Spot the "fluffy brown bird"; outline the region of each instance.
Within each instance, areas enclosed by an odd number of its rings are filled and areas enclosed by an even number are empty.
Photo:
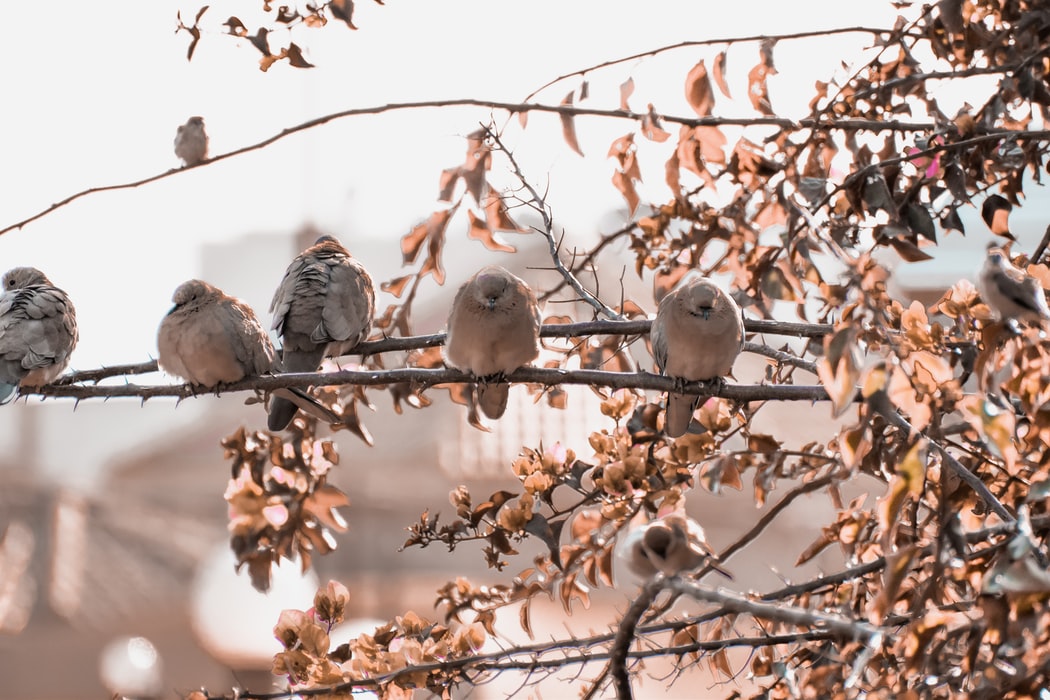
[[[1050,311],[1043,288],[1037,280],[1011,264],[1000,249],[991,248],[978,276],[976,285],[981,298],[1003,323],[1016,323],[1016,321],[1029,321],[1037,324],[1050,319]]]
[[[42,271],[29,267],[16,267],[6,272],[2,278],[3,291],[0,295],[0,403],[7,402],[17,386],[33,387],[45,385],[57,378],[68,365],[70,356],[79,339],[74,306],[65,292],[54,286]]]
[[[673,512],[646,523],[632,523],[617,548],[617,555],[632,573],[647,580],[660,573],[670,576],[692,571],[707,563],[726,577],[730,575],[717,566],[717,559],[707,543],[703,529],[697,522],[681,513]]]
[[[484,415],[492,419],[501,418],[507,406],[509,385],[498,380],[503,376],[529,363],[538,356],[541,319],[535,294],[524,281],[500,266],[490,266],[482,269],[460,287],[454,299],[448,319],[444,357],[448,365],[472,374],[481,381],[476,385],[477,403]]]
[[[333,236],[322,236],[292,261],[275,293],[270,309],[273,314],[273,327],[283,339],[282,358],[283,372],[316,372],[325,357],[336,357],[346,354],[368,337],[375,311],[375,289],[371,276]],[[290,423],[297,411],[294,404],[281,398],[275,398],[271,403],[268,422],[270,430],[282,430]]]
[[[712,281],[703,277],[695,276],[689,278],[661,300],[651,330],[651,341],[655,362],[661,373],[683,382],[723,378],[731,372],[735,360],[741,350],[744,335],[742,313],[736,302]],[[702,397],[678,392],[668,392],[665,427],[668,437],[679,437],[687,431],[694,409]]]
[[[186,166],[195,165],[205,160],[208,153],[208,137],[205,131],[203,118],[199,116],[194,116],[189,118],[185,124],[178,127],[176,136],[174,140],[174,148],[176,156],[182,160]]]
[[[274,348],[250,306],[241,300],[227,295],[209,283],[195,279],[183,283],[175,291],[172,298],[174,306],[161,321],[157,337],[159,367],[167,373],[197,385],[209,388],[269,372],[274,364]]]

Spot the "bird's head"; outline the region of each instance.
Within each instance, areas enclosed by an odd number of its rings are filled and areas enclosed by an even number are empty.
[[[684,296],[688,312],[693,315],[709,320],[712,312],[716,309],[721,292],[715,284],[705,279],[698,279],[685,290]]]
[[[34,286],[46,285],[50,285],[51,283],[44,273],[35,268],[29,267],[16,267],[8,271],[3,275],[2,282],[4,290],[22,289]]]
[[[507,271],[494,267],[485,269],[476,276],[475,281],[476,298],[482,305],[491,311],[495,309],[497,303],[504,295],[510,283]]]
[[[176,308],[181,307],[217,293],[217,289],[206,282],[197,279],[193,279],[185,282],[178,286],[172,295],[172,300]]]

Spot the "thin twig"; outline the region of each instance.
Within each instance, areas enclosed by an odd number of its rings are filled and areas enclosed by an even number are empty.
[[[852,33],[863,33],[875,35],[892,34],[894,30],[874,27],[855,26],[821,30],[816,30],[779,34],[764,34],[704,40],[689,40],[610,60],[561,75],[545,84],[528,95],[524,101],[528,101],[546,89],[571,77],[581,76],[616,65],[684,48],[691,48],[715,45],[745,43],[802,39]]]
[[[700,601],[713,603],[731,612],[748,614],[754,617],[798,626],[825,630],[854,639],[864,638],[868,639],[887,632],[883,629],[863,621],[840,615],[819,612],[805,608],[760,602],[722,588],[715,589],[678,577],[669,577],[663,587],[681,595],[685,595]]]
[[[550,105],[534,103],[515,103],[466,98],[404,102],[344,110],[308,120],[255,143],[210,158],[195,165],[172,169],[130,182],[89,188],[68,196],[24,219],[0,229],[0,235],[19,229],[85,196],[101,192],[131,189],[263,148],[286,137],[339,119],[397,111],[429,108],[474,107],[506,110],[511,113],[542,112],[571,116],[594,116],[640,122],[649,114],[622,110],[595,109],[570,105]],[[779,117],[683,117],[661,114],[662,121],[687,126],[720,126],[724,125],[751,126],[771,125],[787,129],[814,129],[881,132],[888,131],[924,133],[936,128],[936,123],[861,119],[827,120],[802,119],[798,121]]]
[[[543,228],[539,231],[547,241],[549,254],[556,269],[563,279],[576,293],[579,298],[591,306],[601,315],[614,320],[622,320],[623,316],[604,303],[596,296],[584,288],[572,272],[566,268],[559,255],[559,246],[554,235],[552,219],[548,204],[526,178],[513,155],[505,146],[494,130],[485,125],[481,125],[498,150],[504,154],[511,166],[514,175],[529,194],[532,201],[532,207],[541,217]]]
[[[821,477],[808,481],[797,486],[786,494],[777,504],[768,509],[756,523],[744,534],[718,554],[718,562],[724,562],[753,541],[762,533],[769,524],[798,497],[825,487],[834,481],[836,477],[832,472]],[[697,575],[698,580],[712,568],[706,567]]]

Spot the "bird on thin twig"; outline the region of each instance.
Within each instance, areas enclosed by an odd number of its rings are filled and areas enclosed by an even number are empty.
[[[541,319],[535,294],[525,282],[502,267],[489,266],[482,269],[460,287],[454,299],[447,322],[447,336],[443,353],[448,365],[472,374],[479,380],[475,387],[477,405],[488,418],[497,419],[506,411],[510,386],[501,380],[503,376],[529,363],[539,355],[539,337]]]
[[[199,116],[194,116],[189,118],[185,124],[179,126],[174,141],[174,148],[176,156],[182,160],[186,166],[196,165],[207,159],[208,153],[208,137],[205,131],[203,118]]]
[[[375,288],[370,274],[333,236],[321,237],[292,261],[276,291],[270,307],[273,317],[273,327],[282,338],[282,372],[316,372],[325,357],[337,357],[348,353],[368,336],[373,321],[375,306]],[[277,396],[271,403],[268,424],[270,430],[282,430],[292,421],[297,406]]]
[[[728,578],[733,577],[719,567],[717,558],[707,543],[703,528],[694,520],[681,512],[675,511],[646,522],[644,515],[640,514],[633,519],[616,549],[616,556],[624,562],[628,570],[643,579],[649,579],[659,574],[671,576],[692,572],[706,564]]]
[[[679,385],[689,381],[722,379],[730,373],[743,344],[744,333],[742,313],[737,303],[711,280],[697,275],[688,277],[672,292],[662,298],[650,334],[655,362],[661,373],[673,377]],[[687,431],[694,408],[706,398],[670,390],[667,400],[665,431],[669,437],[680,437]]]
[[[44,273],[33,267],[16,267],[6,272],[2,278],[3,291],[0,295],[0,403],[7,403],[17,387],[37,387],[53,382],[68,365],[70,356],[78,341],[78,332],[75,309],[66,293],[53,285]]]

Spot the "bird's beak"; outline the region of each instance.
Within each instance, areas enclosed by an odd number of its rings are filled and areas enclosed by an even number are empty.
[[[494,310],[496,301],[496,297],[489,297],[487,300],[488,304],[488,308],[490,311]]]

